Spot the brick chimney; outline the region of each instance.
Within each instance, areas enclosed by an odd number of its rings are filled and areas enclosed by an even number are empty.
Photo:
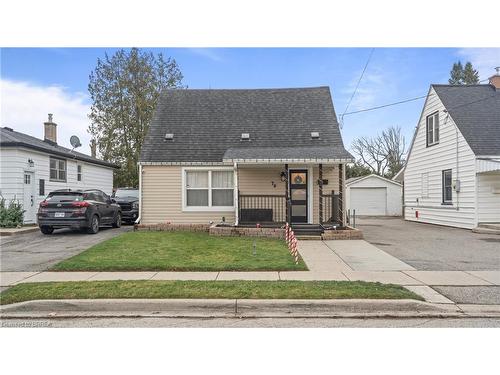
[[[497,91],[500,90],[500,67],[496,67],[496,74],[490,77],[489,80],[489,84],[495,87]]]
[[[44,123],[44,140],[50,142],[57,144],[57,124],[52,121],[53,120],[53,116],[50,112],[48,115],[48,121]]]
[[[91,155],[92,157],[96,158],[96,154],[97,146],[95,139],[92,139],[90,143]]]

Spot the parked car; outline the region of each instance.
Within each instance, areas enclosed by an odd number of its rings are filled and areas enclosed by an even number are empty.
[[[135,222],[138,217],[139,211],[139,190],[135,188],[118,188],[113,195],[114,200],[115,199],[116,203],[120,205],[122,212],[122,221],[131,224]]]
[[[37,216],[39,228],[43,234],[51,234],[55,228],[69,228],[85,230],[91,234],[96,234],[101,226],[112,226],[116,228],[121,227],[122,217],[121,207],[109,196],[100,190],[59,190],[51,192],[40,204]]]

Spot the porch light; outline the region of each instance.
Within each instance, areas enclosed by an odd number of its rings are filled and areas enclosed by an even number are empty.
[[[34,167],[34,163],[33,159],[29,158],[28,161],[29,168],[30,167]]]
[[[284,171],[283,170],[280,174],[280,178],[281,182],[285,182],[287,178],[287,173]]]

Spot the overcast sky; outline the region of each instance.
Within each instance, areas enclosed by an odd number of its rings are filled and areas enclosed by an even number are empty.
[[[192,48],[180,49],[163,48],[153,50],[176,59],[184,75],[184,83],[191,88],[261,88],[327,86],[331,89],[335,108],[338,116],[343,113],[370,53],[370,48],[285,48]],[[88,115],[90,104],[87,88],[89,74],[94,69],[97,59],[106,53],[111,54],[117,49],[105,48],[33,48],[29,49],[1,49],[1,125],[42,138],[44,122],[48,113],[54,113],[54,120],[58,125],[58,142],[69,147],[69,139],[72,134],[78,135],[84,145],[80,151],[88,153],[90,137],[86,130],[89,124]],[[481,80],[486,79],[494,73],[494,67],[500,65],[500,49],[391,48],[377,48],[374,53],[348,111],[354,111],[425,95],[431,83],[447,83],[452,63],[458,61],[471,61],[479,71]],[[424,101],[418,100],[409,103],[345,117],[342,132],[347,149],[355,137],[363,135],[375,135],[391,125],[401,126],[409,144]]]

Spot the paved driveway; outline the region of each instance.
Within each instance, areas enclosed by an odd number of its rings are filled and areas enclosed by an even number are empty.
[[[62,229],[55,231],[53,235],[44,235],[39,232],[35,232],[22,235],[4,237],[0,237],[0,251],[1,271],[43,271],[61,261],[79,253],[93,245],[116,236],[126,231],[132,230],[133,226],[124,226],[118,229],[108,228],[101,228],[98,234],[94,235]]]
[[[357,218],[357,227],[363,230],[365,240],[419,270],[500,270],[500,235],[484,235],[473,233],[469,230],[405,221],[400,218],[392,218],[388,217],[378,218],[372,217],[368,218]]]

